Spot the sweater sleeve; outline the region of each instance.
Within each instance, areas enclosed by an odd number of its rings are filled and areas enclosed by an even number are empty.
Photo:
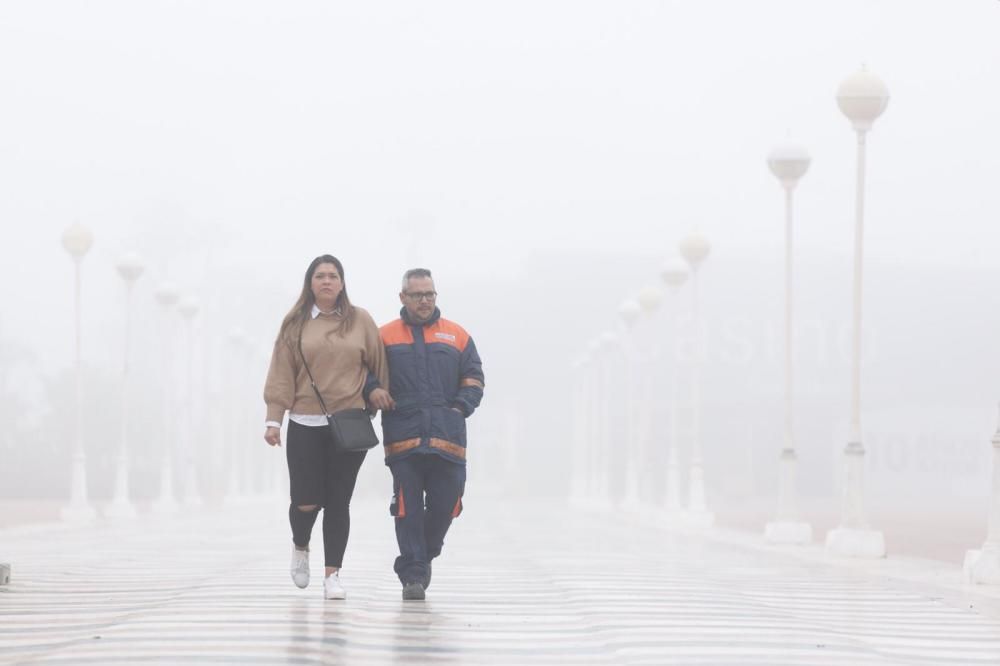
[[[266,407],[266,421],[282,422],[286,411],[290,409],[294,401],[296,386],[297,363],[291,349],[285,340],[278,339],[275,343],[264,389],[263,395]]]
[[[388,366],[384,347],[378,327],[368,312],[362,310],[361,324],[363,322],[365,337],[365,362],[369,372],[365,387],[365,398],[375,388],[390,389],[389,382]]]

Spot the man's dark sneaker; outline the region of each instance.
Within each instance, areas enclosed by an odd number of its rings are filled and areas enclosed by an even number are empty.
[[[425,600],[425,588],[420,582],[411,582],[404,585],[402,592],[402,600]]]

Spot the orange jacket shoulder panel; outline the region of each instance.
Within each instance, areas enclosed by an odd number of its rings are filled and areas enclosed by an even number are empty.
[[[414,342],[411,329],[400,318],[385,325],[380,328],[380,335],[385,346],[401,344],[411,344]]]
[[[424,328],[424,340],[426,344],[435,343],[441,343],[448,344],[458,349],[460,352],[465,350],[469,340],[469,335],[460,325],[445,319],[440,319],[432,325]]]

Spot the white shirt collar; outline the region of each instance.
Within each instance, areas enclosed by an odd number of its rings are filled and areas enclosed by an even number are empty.
[[[311,314],[311,318],[314,319],[321,314],[326,314],[321,311],[315,303],[312,307]],[[340,313],[340,308],[338,307],[333,310],[333,312],[328,314],[339,315]]]

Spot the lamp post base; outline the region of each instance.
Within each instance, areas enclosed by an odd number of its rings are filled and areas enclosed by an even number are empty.
[[[152,512],[158,515],[169,515],[177,513],[180,509],[180,505],[175,496],[173,480],[173,467],[171,463],[170,453],[167,451],[164,464],[161,469],[160,482],[160,489],[159,496],[152,505]]]
[[[203,499],[198,491],[198,476],[194,461],[190,460],[185,466],[185,473],[181,490],[180,505],[184,508],[192,508],[198,505]]]
[[[609,502],[605,500],[601,500],[591,496],[580,495],[575,497],[570,497],[570,505],[583,511],[599,513],[606,513],[612,510],[613,505]]]
[[[645,512],[647,508],[636,493],[629,492],[619,501],[619,507],[623,512],[635,515],[641,514]]]
[[[124,519],[137,517],[137,513],[135,509],[127,500],[121,499],[114,499],[107,507],[103,515],[109,518]]]
[[[153,513],[159,515],[171,515],[176,513],[180,510],[180,505],[172,495],[159,498],[152,506]]]
[[[635,462],[631,459],[626,461],[625,487],[624,492],[618,503],[620,509],[628,513],[637,514],[641,513],[644,507],[640,497],[639,484],[639,471]]]
[[[873,559],[883,558],[887,555],[883,532],[876,530],[840,527],[828,532],[826,538],[826,550],[828,554],[846,557]]]
[[[707,510],[688,510],[683,513],[682,521],[686,526],[698,528],[711,528],[714,524],[714,513]]]
[[[811,542],[812,538],[812,531],[810,523],[795,521],[773,521],[766,524],[764,536],[766,541],[775,544],[786,544],[799,545]]]
[[[72,503],[62,508],[60,515],[61,519],[65,522],[73,524],[82,524],[89,523],[95,520],[96,516],[96,512],[90,505],[83,503]]]
[[[188,495],[184,495],[179,502],[179,509],[183,511],[194,509],[202,505],[203,501],[199,498]]]
[[[111,518],[131,518],[136,516],[137,512],[128,499],[128,467],[127,460],[124,454],[120,454],[118,457],[114,491],[111,502],[103,513],[104,516]]]
[[[672,506],[667,506],[651,513],[653,517],[661,526],[668,528],[675,528],[684,526],[685,522],[685,513],[680,507]]]
[[[967,551],[963,565],[963,577],[965,582],[975,584],[1000,585],[1000,546],[987,545],[981,549]]]

